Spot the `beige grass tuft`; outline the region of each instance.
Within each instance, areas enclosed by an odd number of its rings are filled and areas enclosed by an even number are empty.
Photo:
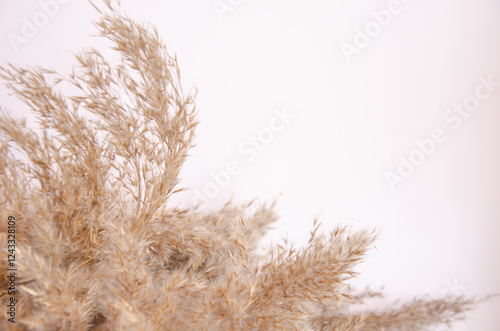
[[[4,110],[0,122],[0,226],[1,268],[6,271],[7,217],[12,214],[18,219],[16,257],[18,265],[16,324],[9,323],[5,308],[0,310],[0,329],[5,330],[424,330],[433,325],[452,322],[473,306],[476,300],[461,298],[429,300],[419,299],[381,311],[354,312],[349,308],[376,294],[370,291],[358,294],[349,289],[348,282],[355,274],[355,267],[364,257],[378,235],[369,229],[353,233],[341,225],[327,234],[320,234],[320,223],[315,221],[308,246],[298,250],[288,245],[276,246],[267,257],[257,252],[259,240],[277,218],[273,204],[237,206],[229,203],[216,212],[203,212],[195,208],[183,210],[166,207],[169,199],[177,190],[179,171],[193,143],[197,121],[193,94],[184,92],[180,84],[180,73],[176,58],[169,55],[155,27],[137,23],[109,1],[97,7],[102,16],[96,24],[100,34],[111,41],[119,60],[111,64],[97,49],[89,49],[76,56],[77,65],[70,77],[62,77],[53,71],[39,68],[21,68],[11,65],[0,67],[0,76],[11,90],[36,116],[40,132],[28,128],[24,121],[14,119]],[[0,279],[0,300],[3,308],[9,299],[7,280],[3,275]],[[57,87],[68,83],[76,93],[70,96]]]

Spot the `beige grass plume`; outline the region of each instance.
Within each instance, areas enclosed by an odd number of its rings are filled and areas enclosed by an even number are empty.
[[[266,257],[256,252],[259,240],[277,218],[273,204],[235,206],[230,203],[214,212],[166,207],[170,196],[176,192],[179,171],[193,143],[196,118],[194,95],[183,91],[176,59],[167,53],[163,42],[154,27],[137,23],[122,12],[119,6],[106,1],[104,6],[95,6],[102,16],[96,25],[101,35],[110,40],[119,60],[112,64],[96,49],[80,52],[73,75],[63,77],[50,70],[38,68],[21,68],[11,65],[0,67],[0,75],[14,94],[26,104],[36,117],[40,130],[36,131],[2,111],[0,123],[0,239],[2,276],[0,280],[0,329],[5,330],[424,330],[434,325],[452,322],[475,304],[475,300],[457,297],[432,300],[420,299],[381,310],[360,312],[351,308],[380,293],[370,291],[355,293],[349,289],[348,282],[355,274],[356,267],[378,235],[372,230],[352,232],[342,225],[326,234],[319,234],[320,223],[315,220],[308,245],[300,249],[278,244]],[[16,217],[16,323],[9,322],[6,306],[10,299],[9,282],[2,271],[7,270],[8,216]]]

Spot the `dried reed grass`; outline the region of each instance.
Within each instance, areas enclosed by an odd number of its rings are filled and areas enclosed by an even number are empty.
[[[6,270],[7,215],[15,215],[19,220],[16,255],[19,266],[16,324],[9,323],[5,308],[1,310],[0,328],[4,330],[381,330],[424,330],[433,325],[452,322],[475,304],[475,300],[460,297],[432,300],[419,299],[381,311],[354,312],[349,308],[378,293],[352,293],[347,282],[356,274],[354,270],[376,238],[378,233],[369,229],[353,233],[341,225],[327,234],[319,234],[320,223],[315,221],[308,245],[300,250],[287,245],[277,246],[265,257],[257,252],[257,243],[277,217],[273,204],[235,206],[229,203],[220,210],[209,212],[192,209],[167,208],[167,201],[177,190],[179,171],[193,143],[197,121],[193,93],[185,93],[180,84],[180,73],[176,58],[169,55],[155,27],[137,23],[122,12],[118,5],[105,1],[105,6],[95,6],[102,16],[96,25],[100,34],[112,42],[120,60],[112,65],[97,49],[89,49],[76,56],[78,65],[69,77],[63,77],[51,70],[36,68],[21,68],[11,65],[0,67],[0,75],[12,92],[26,104],[36,117],[42,134],[30,129],[23,120],[15,120],[3,110],[0,125],[0,241],[2,270]],[[0,296],[3,308],[7,302],[8,281],[3,276],[0,280]],[[68,96],[57,85],[69,83],[78,93]]]

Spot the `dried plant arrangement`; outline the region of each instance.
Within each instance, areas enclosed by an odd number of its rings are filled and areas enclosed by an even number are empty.
[[[0,330],[425,330],[433,326],[452,323],[477,304],[478,300],[464,297],[449,297],[437,299],[418,299],[402,304],[392,304],[380,310],[356,309],[368,299],[383,296],[375,291],[354,292],[347,282],[356,275],[355,268],[377,238],[377,230],[352,231],[341,225],[326,234],[320,234],[320,222],[315,220],[308,244],[299,250],[286,243],[273,247],[266,256],[258,250],[258,242],[277,218],[275,203],[238,205],[227,203],[221,210],[205,211],[195,207],[187,209],[167,206],[170,197],[178,191],[178,173],[193,144],[197,119],[193,93],[185,93],[181,87],[179,68],[175,57],[170,56],[155,27],[136,22],[108,0],[96,8],[102,17],[96,24],[100,35],[111,41],[118,60],[111,64],[97,49],[87,49],[76,56],[77,65],[72,74],[63,77],[52,70],[5,65],[0,68],[0,76],[15,95],[23,101],[36,117],[40,129],[29,128],[25,121],[13,118],[3,109],[0,124],[0,236],[2,276],[0,280],[1,315]]]

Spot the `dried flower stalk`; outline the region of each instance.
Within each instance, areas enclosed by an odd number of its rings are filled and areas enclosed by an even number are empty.
[[[119,6],[105,1],[105,7],[95,6],[102,16],[96,25],[100,34],[111,41],[120,60],[111,64],[97,49],[89,49],[76,56],[78,66],[66,79],[49,69],[0,66],[0,76],[15,95],[26,104],[36,117],[40,130],[29,129],[23,120],[15,120],[3,109],[0,124],[0,247],[7,247],[7,217],[14,214],[19,220],[16,253],[19,269],[16,324],[11,323],[5,309],[0,312],[0,329],[11,330],[423,330],[433,325],[452,322],[475,303],[473,299],[453,298],[434,300],[420,299],[382,311],[353,312],[349,309],[366,298],[381,295],[371,292],[356,294],[348,288],[348,280],[356,275],[354,269],[377,237],[376,232],[367,230],[352,233],[345,227],[339,226],[328,234],[319,234],[320,223],[316,220],[308,245],[300,250],[286,245],[275,247],[267,257],[256,252],[259,240],[277,218],[273,204],[236,206],[229,203],[216,212],[203,212],[197,209],[167,208],[167,201],[177,190],[179,171],[193,143],[197,121],[193,94],[185,94],[180,84],[180,73],[176,58],[169,55],[155,28],[137,23],[122,12]],[[8,301],[8,279],[0,277],[0,297],[3,308]],[[62,93],[57,84],[72,87],[76,94]],[[6,270],[7,251],[0,251],[2,270]]]

